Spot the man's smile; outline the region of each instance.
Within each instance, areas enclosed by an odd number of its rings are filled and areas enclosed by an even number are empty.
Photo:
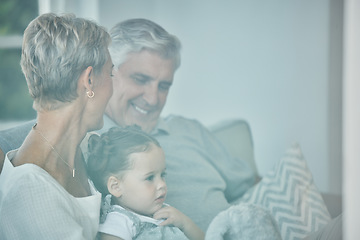
[[[134,104],[132,104],[132,105],[136,111],[138,111],[140,113],[145,115],[148,114],[149,111],[143,109]]]

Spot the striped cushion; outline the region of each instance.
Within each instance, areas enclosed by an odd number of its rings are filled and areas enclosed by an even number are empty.
[[[289,148],[284,156],[278,163],[273,170],[267,173],[260,182],[251,189],[243,196],[242,201],[259,205],[269,210],[277,222],[283,239],[302,239],[310,233],[318,230],[330,221],[330,215],[320,194],[314,183],[312,175],[304,159],[299,145],[296,144]]]

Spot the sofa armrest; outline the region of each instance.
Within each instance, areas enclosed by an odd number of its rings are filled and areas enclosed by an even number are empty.
[[[231,155],[233,157],[242,159],[248,162],[251,167],[259,180],[259,176],[254,156],[254,149],[252,135],[250,127],[247,121],[242,119],[236,119],[234,120],[224,120],[214,125],[209,127],[210,131],[223,143],[225,147]]]
[[[321,194],[325,203],[332,218],[334,218],[341,214],[342,212],[342,197],[340,194],[322,193]]]

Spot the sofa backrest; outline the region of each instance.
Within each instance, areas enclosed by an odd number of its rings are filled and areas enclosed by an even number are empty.
[[[241,159],[246,160],[253,169],[257,176],[259,176],[254,156],[254,148],[251,130],[249,125],[247,121],[242,119],[236,119],[232,120],[225,120],[221,121],[214,125],[209,127],[210,131],[223,143],[229,152],[233,157]]]

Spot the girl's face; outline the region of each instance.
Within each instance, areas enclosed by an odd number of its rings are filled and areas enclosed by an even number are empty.
[[[133,164],[133,168],[125,172],[125,174],[120,181],[121,196],[116,200],[119,205],[127,209],[142,215],[151,216],[162,207],[166,197],[167,189],[165,179],[165,172],[166,168],[165,163],[165,156],[162,149],[154,144],[151,144],[148,150],[144,152],[133,153],[129,155],[130,160]]]

